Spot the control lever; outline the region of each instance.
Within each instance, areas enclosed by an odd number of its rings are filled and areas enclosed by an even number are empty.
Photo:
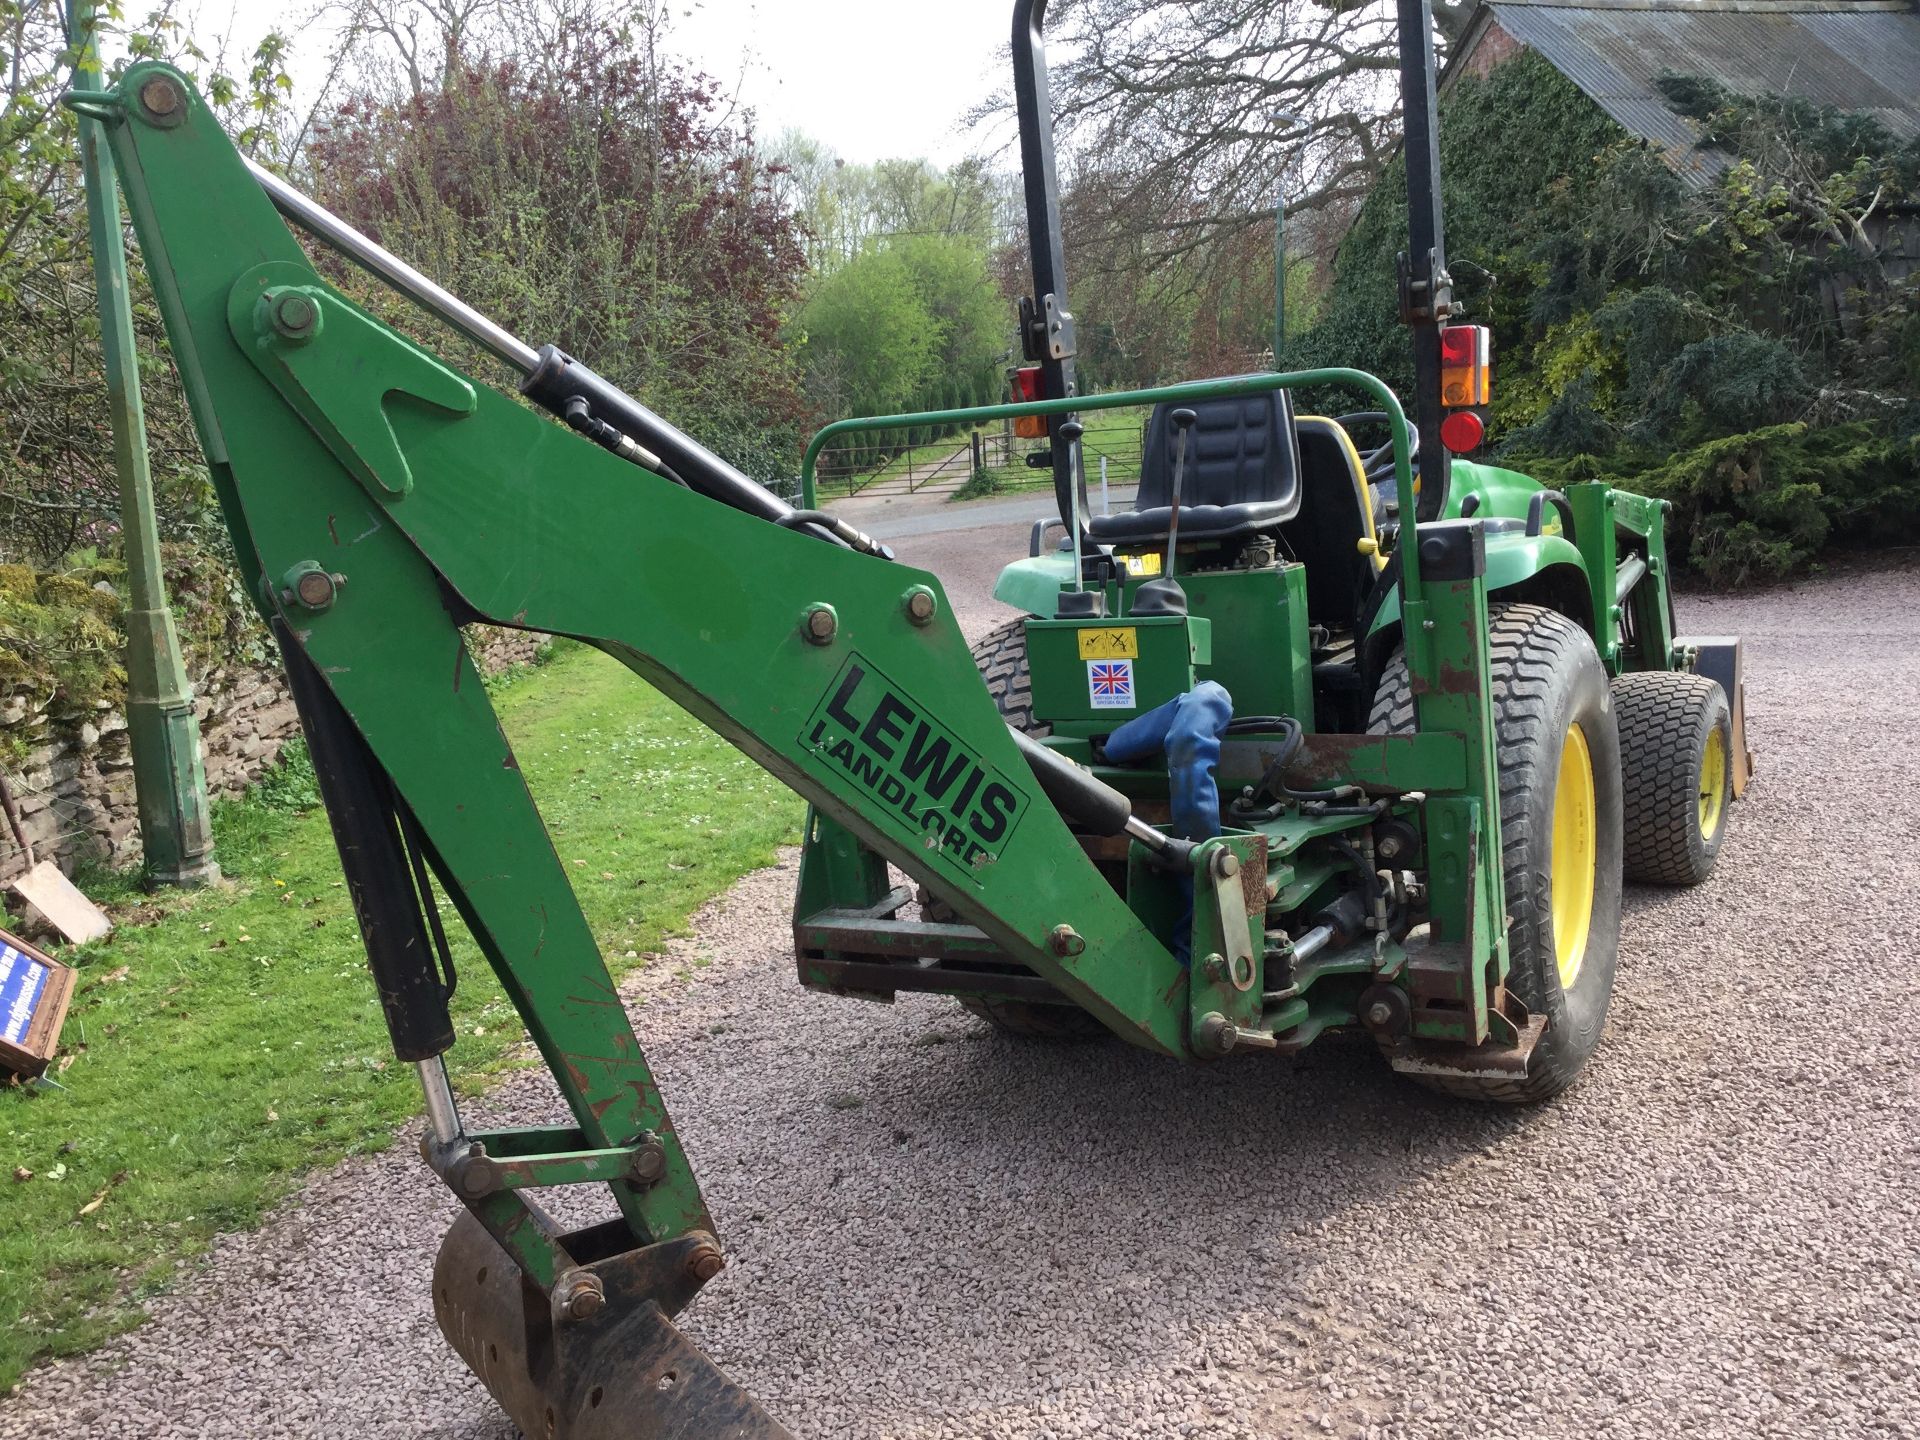
[[[1085,618],[1102,616],[1105,612],[1105,596],[1103,591],[1088,592],[1084,584],[1085,556],[1084,545],[1086,535],[1082,504],[1084,485],[1080,464],[1080,444],[1084,429],[1082,422],[1070,417],[1058,427],[1057,435],[1068,447],[1070,486],[1070,516],[1073,562],[1073,591],[1060,595],[1056,613],[1057,618]]]
[[[1191,429],[1197,418],[1195,410],[1184,407],[1173,410],[1169,418],[1177,433],[1176,451],[1171,496],[1165,575],[1140,586],[1134,595],[1130,611],[1133,616],[1182,615],[1188,613],[1187,596],[1175,577],[1177,561],[1177,536],[1187,452]]]
[[[1079,442],[1084,432],[1082,423],[1076,419],[1069,418],[1059,426],[1058,434],[1069,446],[1069,471],[1077,482],[1070,486],[1071,496],[1071,523],[1075,558],[1074,573],[1074,587],[1076,591],[1084,590],[1084,556],[1082,552],[1083,525],[1080,502],[1080,487],[1078,483]]]

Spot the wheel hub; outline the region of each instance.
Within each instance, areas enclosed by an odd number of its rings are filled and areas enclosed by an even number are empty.
[[[1572,724],[1564,740],[1555,790],[1551,860],[1551,914],[1557,971],[1563,990],[1572,987],[1582,965],[1590,932],[1595,889],[1597,834],[1594,770],[1587,740],[1579,724]]]

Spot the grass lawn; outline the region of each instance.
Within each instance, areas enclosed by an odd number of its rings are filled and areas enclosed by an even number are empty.
[[[327,826],[294,764],[244,802],[218,807],[214,823],[225,884],[200,894],[147,897],[123,877],[88,882],[119,923],[109,939],[61,956],[81,968],[53,1089],[9,1088],[0,1098],[10,1178],[0,1177],[0,1394],[36,1359],[81,1351],[140,1320],[142,1298],[166,1288],[217,1233],[249,1228],[308,1172],[352,1154],[383,1149],[421,1103],[412,1067],[393,1061]],[[496,694],[503,722],[589,919],[616,974],[639,965],[701,905],[798,836],[803,807],[793,795],[617,664],[594,651],[572,647],[544,668],[518,674]],[[460,1041],[447,1058],[464,1090],[524,1061],[523,1030],[491,973],[446,906],[461,979],[455,1008]]]
[[[1053,489],[1053,476],[1051,470],[1034,470],[1022,464],[1017,466],[989,466],[977,471],[947,497],[949,503],[970,501],[1002,494]]]
[[[1100,510],[1100,460],[1106,459],[1110,487],[1131,486],[1138,482],[1141,458],[1141,428],[1149,411],[1137,408],[1083,412],[1083,460],[1091,503],[1096,511]],[[1008,493],[1052,489],[1053,481],[1051,470],[1035,471],[1021,464],[989,467],[972,477],[949,496],[949,501],[962,502]]]

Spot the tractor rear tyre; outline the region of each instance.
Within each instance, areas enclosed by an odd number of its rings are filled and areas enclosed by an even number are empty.
[[[975,663],[1003,718],[1011,725],[1039,738],[1049,732],[1047,727],[1033,722],[1030,674],[1023,620],[1017,618],[995,628],[971,647]],[[1109,1034],[1105,1026],[1085,1011],[1069,1003],[1054,1004],[985,997],[960,997],[960,1006],[1004,1032],[1028,1038],[1061,1041],[1085,1040]],[[929,919],[953,918],[937,901],[923,895],[923,910]]]
[[[1418,1076],[1423,1085],[1455,1096],[1504,1103],[1533,1103],[1556,1095],[1571,1085],[1598,1046],[1610,1001],[1617,963],[1622,879],[1622,812],[1621,742],[1605,670],[1587,632],[1563,615],[1532,604],[1490,606],[1489,659],[1496,739],[1510,962],[1508,988],[1532,1011],[1549,1021],[1522,1079],[1486,1076]],[[1371,714],[1372,733],[1412,733],[1414,726],[1413,695],[1404,657],[1396,653],[1382,677]]]
[[[1704,881],[1712,870],[1724,835],[1730,798],[1732,739],[1730,708],[1721,686],[1709,677],[1683,672],[1633,672],[1614,679],[1612,689],[1619,724],[1625,792],[1625,875],[1629,880],[1686,887]]]

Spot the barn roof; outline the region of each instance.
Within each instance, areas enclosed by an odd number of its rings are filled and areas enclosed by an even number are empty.
[[[1739,95],[1783,94],[1873,116],[1899,137],[1920,135],[1920,12],[1912,0],[1485,0],[1448,65],[1449,77],[1463,70],[1494,27],[1541,54],[1627,130],[1663,149],[1682,177],[1701,185],[1717,177],[1728,161],[1722,153],[1696,147],[1697,129],[1673,110],[1653,83],[1665,73],[1709,75]]]

